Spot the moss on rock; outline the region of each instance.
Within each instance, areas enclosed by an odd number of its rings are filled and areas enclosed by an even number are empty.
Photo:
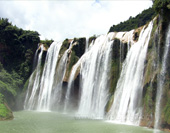
[[[115,38],[112,48],[112,56],[111,63],[110,82],[110,93],[113,94],[116,88],[117,82],[119,78],[121,70],[121,65],[122,65],[120,61],[120,57],[122,61],[123,62],[126,57],[127,51],[127,46],[126,42],[124,45],[121,41],[120,43],[120,40]],[[121,56],[120,54],[120,49],[122,54]],[[122,47],[121,49],[119,48]]]
[[[159,67],[159,60],[158,51],[159,39],[158,35],[159,33],[159,29],[157,24],[156,19],[155,19],[151,35],[150,41],[148,46],[148,50],[145,63],[144,81],[143,86],[143,117],[141,121],[141,125],[143,126],[152,127],[154,126],[154,118],[155,108],[156,98],[157,80],[157,75],[158,75],[160,70]]]
[[[108,112],[110,109],[114,99],[114,93],[116,89],[117,83],[120,75],[122,64],[120,61],[121,59],[122,63],[126,57],[127,53],[127,43],[123,44],[125,43],[120,42],[120,40],[116,38],[114,38],[114,42],[112,46],[112,50],[111,65],[111,69],[109,77],[110,77],[110,86],[109,91],[111,95],[107,104],[106,108],[106,112]]]
[[[9,120],[14,118],[12,112],[9,108],[5,102],[4,96],[0,93],[0,120]]]

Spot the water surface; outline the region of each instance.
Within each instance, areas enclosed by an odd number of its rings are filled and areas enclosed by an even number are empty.
[[[79,119],[78,117],[70,116],[55,112],[38,112],[26,111],[22,111],[20,112],[14,112],[15,119],[11,121],[0,121],[0,133],[151,133],[154,131],[153,130],[141,127],[124,125],[110,123],[100,120]]]

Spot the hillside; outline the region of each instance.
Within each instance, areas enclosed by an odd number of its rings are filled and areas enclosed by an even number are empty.
[[[0,91],[1,99],[0,97],[1,109],[5,111],[3,113],[3,118],[6,114],[9,119],[7,111],[10,111],[9,107],[5,106],[8,104],[13,110],[17,109],[16,104],[16,100],[22,91],[24,87],[24,84],[29,77],[32,71],[32,64],[34,56],[34,54],[37,48],[37,46],[40,41],[39,35],[38,32],[34,31],[30,31],[24,30],[13,25],[7,20],[9,19],[0,18]]]
[[[134,17],[131,17],[127,20],[116,25],[111,26],[109,30],[109,32],[114,32],[125,31],[129,31],[133,29],[135,29],[144,25],[153,19],[156,15],[156,13],[154,9],[152,8],[150,8],[143,11],[143,12]]]

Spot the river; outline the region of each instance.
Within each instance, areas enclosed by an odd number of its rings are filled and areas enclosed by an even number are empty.
[[[14,112],[14,120],[8,121],[0,121],[0,133],[152,133],[153,131],[154,130],[142,127],[125,125],[115,124],[100,120],[80,119],[80,118],[65,114],[63,114],[55,112],[41,112],[25,111],[21,111],[19,112]]]

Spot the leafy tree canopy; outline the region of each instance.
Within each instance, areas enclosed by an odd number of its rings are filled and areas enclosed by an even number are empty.
[[[45,44],[43,45],[47,48],[51,46],[49,45],[53,44],[51,43],[55,41],[51,39],[52,40],[44,39],[46,40],[41,40],[40,43]]]
[[[32,62],[35,51],[37,48],[38,43],[40,42],[39,33],[35,31],[25,30],[24,30],[13,25],[9,22],[7,18],[0,18],[0,45],[1,49],[0,54],[0,61],[3,65],[4,69],[11,73],[13,71],[17,72],[25,81],[28,78],[31,72]]]
[[[122,22],[117,25],[113,25],[110,29],[109,32],[114,32],[125,31],[129,31],[133,29],[137,28],[144,25],[150,21],[151,20],[156,16],[155,12],[153,8],[148,8],[150,9],[145,10],[141,13],[139,14],[135,17],[131,17],[126,21]]]
[[[153,7],[157,13],[161,13],[162,10],[169,10],[170,8],[170,0],[153,0]]]

